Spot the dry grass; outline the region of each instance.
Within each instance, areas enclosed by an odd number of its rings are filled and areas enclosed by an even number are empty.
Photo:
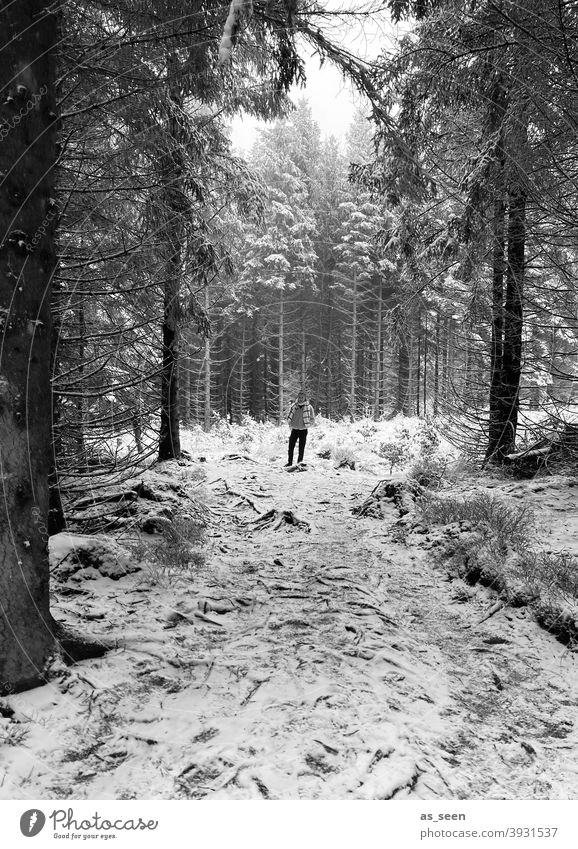
[[[203,549],[206,539],[206,522],[185,516],[178,516],[171,520],[167,519],[163,526],[162,536],[145,539],[143,535],[130,546],[136,560],[141,561],[146,565],[147,583],[154,585],[167,584],[172,580],[196,574],[205,566],[206,558]]]
[[[488,540],[493,540],[500,550],[516,549],[527,547],[534,527],[534,515],[529,507],[512,504],[496,496],[481,492],[470,497],[458,498],[451,496],[431,496],[421,500],[418,506],[418,519],[425,525],[435,524],[444,525],[458,522],[469,522],[472,527],[482,532]]]
[[[0,726],[0,745],[15,746],[23,745],[30,732],[30,728],[19,723],[13,723],[11,722]]]
[[[493,588],[511,605],[530,605],[541,625],[564,641],[575,645],[578,641],[578,558],[568,553],[548,553],[533,549],[530,542],[535,529],[533,513],[528,507],[509,503],[503,499],[486,493],[478,493],[468,498],[430,495],[423,498],[418,508],[418,520],[426,526],[441,525],[447,528],[447,538],[440,552],[441,558],[472,584],[478,581]]]
[[[518,557],[512,568],[512,573],[530,588],[534,588],[537,595],[547,594],[549,598],[557,598],[561,601],[568,602],[576,602],[578,598],[578,558],[566,552],[554,553],[528,551]]]

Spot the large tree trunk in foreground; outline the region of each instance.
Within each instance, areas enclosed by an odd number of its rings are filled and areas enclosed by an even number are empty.
[[[0,474],[3,482],[0,503],[0,686],[4,694],[40,684],[44,665],[55,646],[49,609],[49,569],[47,551],[48,502],[48,476],[51,465],[51,337],[50,294],[55,265],[54,236],[56,212],[53,187],[56,155],[54,82],[57,21],[45,0],[5,3],[0,13],[0,42],[2,46],[0,116],[0,171],[3,177],[0,186]]]

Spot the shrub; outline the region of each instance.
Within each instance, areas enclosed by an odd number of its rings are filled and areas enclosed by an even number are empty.
[[[395,467],[399,467],[405,464],[407,460],[407,451],[406,447],[397,442],[383,442],[379,447],[378,454],[390,464],[390,474],[392,474]]]
[[[358,461],[358,457],[353,445],[349,443],[341,443],[343,444],[338,444],[332,448],[331,456],[336,466],[348,465],[353,469]]]
[[[432,423],[426,420],[417,434],[417,454],[423,458],[432,456],[438,452],[440,447],[440,438],[438,433]]]
[[[441,487],[444,479],[448,463],[448,459],[442,455],[436,454],[427,454],[415,459],[408,468],[408,477],[417,482],[420,486],[437,489]]]
[[[380,456],[390,464],[390,475],[395,468],[402,468],[410,465],[409,472],[410,476],[416,479],[424,478],[436,481],[441,478],[448,461],[447,457],[441,453],[441,439],[434,426],[427,420],[413,420],[411,429],[404,419],[395,423],[390,439],[381,443],[377,452]]]
[[[371,421],[365,420],[358,425],[358,433],[366,440],[370,439],[377,434],[378,430],[377,426]]]

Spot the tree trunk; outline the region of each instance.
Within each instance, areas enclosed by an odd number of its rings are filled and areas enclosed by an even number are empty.
[[[261,422],[262,420],[264,422],[268,420],[269,412],[269,365],[268,346],[266,343],[263,350],[263,357],[262,390],[263,394]]]
[[[410,375],[410,353],[406,334],[403,330],[399,341],[398,362],[398,373],[397,396],[396,411],[405,416],[410,415],[410,395],[409,391]]]
[[[307,372],[307,362],[306,339],[306,335],[304,323],[304,315],[302,315],[301,345],[300,372],[300,380],[301,388],[306,392]]]
[[[373,418],[375,422],[379,419],[380,411],[381,382],[382,374],[382,324],[383,302],[383,281],[380,276],[379,285],[377,311],[377,323],[375,365],[375,377],[373,407]]]
[[[180,421],[186,426],[190,425],[191,420],[190,411],[190,388],[189,376],[192,364],[191,358],[189,353],[190,343],[190,332],[187,330],[181,333],[181,348],[179,376]]]
[[[162,333],[161,415],[159,446],[159,460],[178,459],[180,455],[180,443],[178,397],[178,304],[180,265],[180,253],[178,250],[169,263],[164,291],[164,301]]]
[[[446,371],[445,394],[446,405],[452,408],[455,401],[454,372],[455,345],[454,342],[454,320],[451,315],[447,320],[446,341]]]
[[[278,352],[278,376],[279,398],[279,408],[278,423],[281,425],[283,421],[285,405],[284,392],[284,303],[283,292],[282,289],[280,293],[279,312],[279,329]]]
[[[527,159],[527,117],[521,101],[514,114],[513,136],[510,140],[510,156],[516,162],[516,171],[510,175],[507,196],[508,205],[506,282],[503,303],[503,324],[500,371],[498,372],[500,350],[499,345],[499,316],[495,335],[492,327],[492,377],[490,395],[490,428],[486,460],[501,463],[506,455],[514,450],[518,419],[520,382],[522,369],[523,299],[525,268],[526,213],[526,193],[523,166]],[[503,280],[504,268],[504,251],[500,255],[499,239],[503,243],[504,226],[499,223],[505,217],[498,207],[495,267]],[[496,309],[500,291],[498,278],[493,302]],[[497,342],[497,349],[494,353],[494,334]]]
[[[261,349],[260,336],[259,317],[257,312],[254,312],[251,330],[252,331],[251,344],[250,348],[251,354],[250,383],[251,387],[249,411],[253,418],[258,419],[260,412],[260,400],[259,396],[260,384],[259,376],[260,368],[260,347]]]
[[[334,348],[332,343],[333,337],[333,309],[331,289],[329,289],[328,294],[327,336],[327,371],[325,397],[326,407],[326,414],[327,418],[331,418],[333,411],[333,398],[334,392],[333,377],[334,371],[333,367],[335,356]]]
[[[462,384],[460,396],[461,405],[465,411],[469,408],[470,400],[469,396],[470,394],[469,390],[471,382],[471,377],[470,372],[471,368],[470,345],[470,337],[466,331],[464,338],[464,360],[462,372]]]
[[[508,254],[504,319],[504,336],[502,370],[502,385],[500,401],[499,430],[498,442],[494,453],[501,461],[506,454],[514,451],[518,419],[520,383],[522,366],[523,300],[523,290],[525,267],[525,224],[526,196],[523,190],[518,187],[510,193],[509,202],[508,233]]]
[[[49,536],[63,531],[66,527],[66,523],[60,493],[58,469],[58,463],[63,454],[60,421],[61,397],[53,390],[59,370],[58,345],[60,330],[60,321],[53,318],[51,332],[51,354],[50,369],[52,377],[51,398],[52,446],[50,470],[48,475],[49,489],[49,507],[47,528]],[[55,284],[53,288],[53,297],[51,307],[52,315],[61,315],[57,308],[60,304],[60,284]]]
[[[85,439],[85,416],[84,399],[81,392],[75,400],[76,412],[75,432],[76,454],[76,466],[80,472],[86,472],[88,460]],[[85,345],[86,328],[85,313],[82,299],[78,309],[78,335],[79,339],[78,352],[78,369],[77,373],[79,386],[82,386],[84,375]]]
[[[356,393],[356,376],[357,354],[357,333],[358,329],[357,324],[357,273],[354,271],[353,282],[352,324],[351,359],[351,363],[350,368],[351,372],[350,381],[350,400],[349,402],[351,419],[355,419],[357,402]]]
[[[424,332],[423,355],[423,413],[424,417],[427,416],[427,393],[428,385],[427,387],[428,373],[428,314],[426,310],[425,317]]]
[[[206,336],[204,346],[204,431],[209,433],[211,426],[211,344],[209,336]],[[205,284],[204,295],[204,304],[205,314],[208,316],[210,308],[209,287]]]
[[[416,378],[415,382],[416,400],[416,415],[419,417],[421,413],[420,408],[420,384],[422,349],[421,324],[421,312],[418,316],[417,351]]]
[[[449,400],[450,370],[450,360],[449,356],[450,350],[450,339],[451,319],[447,316],[444,321],[444,331],[442,361],[442,383],[441,392],[444,404],[444,407],[447,411]]]
[[[49,570],[47,548],[49,499],[48,476],[52,464],[51,425],[51,322],[50,309],[52,281],[56,266],[54,243],[54,167],[56,159],[55,115],[55,46],[57,42],[57,17],[44,0],[3,4],[1,34],[2,48],[0,118],[1,127],[0,168],[3,178],[0,196],[0,471],[2,478],[2,496],[0,508],[0,687],[4,694],[37,685],[55,643],[49,611]]]
[[[505,247],[505,204],[501,193],[494,204],[493,238],[494,243],[493,254],[492,287],[492,317],[490,363],[489,421],[488,444],[486,454],[486,460],[494,455],[500,442],[501,422],[502,369],[503,365],[504,301]]]
[[[435,348],[434,357],[434,391],[433,412],[434,416],[437,416],[439,412],[439,361],[440,339],[440,332],[441,322],[439,310],[436,314]]]
[[[238,416],[238,422],[241,423],[245,409],[245,385],[246,379],[245,375],[246,351],[246,316],[244,312],[242,320],[242,328],[241,347],[240,364],[239,387]]]
[[[180,169],[173,151],[168,149],[164,155],[161,168],[164,182],[164,237],[166,241],[167,257],[163,312],[162,337],[161,414],[159,441],[159,460],[178,459],[180,454],[178,371],[179,309],[181,268],[182,236],[179,215],[180,206],[178,197]],[[180,133],[176,112],[182,108],[182,97],[175,87],[170,93],[169,136],[177,146]],[[175,63],[171,59],[169,68]]]

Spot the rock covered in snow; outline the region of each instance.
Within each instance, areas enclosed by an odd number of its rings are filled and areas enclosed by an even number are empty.
[[[139,570],[140,566],[135,563],[130,553],[112,538],[104,535],[88,535],[62,532],[49,538],[49,553],[51,568],[54,574],[62,580],[72,579],[79,580],[83,578],[94,579],[100,576],[117,580],[125,575]]]

